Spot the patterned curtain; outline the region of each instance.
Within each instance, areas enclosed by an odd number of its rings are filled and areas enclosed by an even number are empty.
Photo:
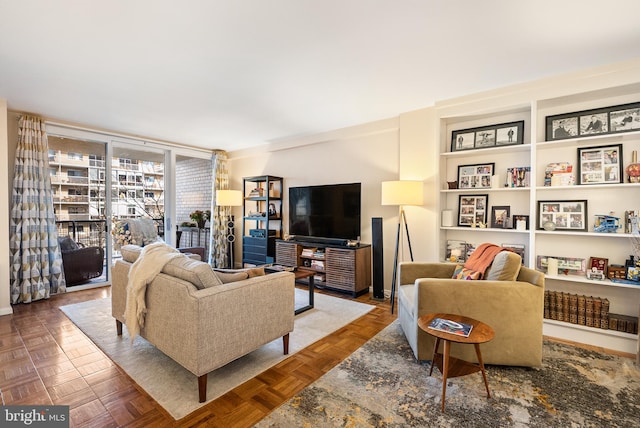
[[[211,227],[209,251],[209,263],[214,267],[221,267],[223,268],[228,266],[228,231],[227,224],[230,214],[231,207],[220,207],[216,206],[216,194],[218,189],[225,190],[229,188],[229,176],[227,166],[227,153],[223,151],[218,151],[214,153],[212,161],[213,171],[213,183],[211,209],[212,214],[210,219]]]
[[[61,252],[58,245],[48,160],[48,145],[44,121],[38,117],[20,116],[18,133],[19,139],[16,154],[10,217],[10,283],[12,303],[28,303],[32,301],[49,298],[50,294],[65,292],[66,288],[62,266]]]

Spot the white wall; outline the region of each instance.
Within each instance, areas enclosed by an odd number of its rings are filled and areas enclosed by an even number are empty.
[[[10,305],[10,288],[9,283],[10,273],[9,256],[10,258],[9,245],[9,200],[10,176],[12,179],[13,174],[0,174],[0,207],[7,207],[4,209],[0,209],[0,224],[5,226],[0,227],[0,315],[12,314],[12,309]],[[0,171],[9,171],[8,119],[7,104],[5,99],[0,99]]]
[[[398,123],[397,118],[371,123],[323,134],[275,144],[275,149],[237,152],[229,154],[230,185],[231,189],[242,189],[242,177],[268,175],[280,176],[284,178],[284,194],[288,195],[288,188],[297,186],[360,182],[362,186],[361,239],[363,243],[371,243],[371,217],[380,217],[384,218],[384,258],[385,288],[390,289],[398,212],[397,207],[381,205],[381,181],[397,180],[399,176],[399,154]],[[241,240],[236,240],[236,254],[241,254]],[[288,214],[288,201],[285,196],[283,212]],[[288,231],[287,215],[285,213],[284,231]],[[237,208],[234,214],[238,218],[241,214],[241,208]],[[296,148],[291,146],[300,143],[305,144]]]

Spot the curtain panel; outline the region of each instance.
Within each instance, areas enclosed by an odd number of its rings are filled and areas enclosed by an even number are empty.
[[[211,227],[209,251],[209,262],[212,266],[221,268],[228,267],[229,263],[229,245],[228,238],[229,232],[227,224],[230,219],[231,208],[227,206],[216,206],[216,194],[218,189],[225,190],[229,188],[229,176],[227,162],[227,153],[223,151],[216,151],[213,155],[212,161],[213,173],[212,206],[211,210],[212,214],[210,219]]]
[[[19,118],[18,135],[19,139],[16,154],[10,217],[10,278],[11,300],[13,304],[24,303],[49,298],[51,294],[65,292],[66,288],[53,206],[53,198],[49,173],[48,144],[44,121],[40,118],[24,115]]]

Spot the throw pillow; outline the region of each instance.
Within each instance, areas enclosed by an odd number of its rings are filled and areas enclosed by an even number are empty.
[[[175,277],[182,279],[191,283],[199,289],[207,288],[219,285],[223,283],[218,277],[207,263],[192,259],[184,255],[173,257],[163,268],[162,272]]]
[[[515,281],[517,278],[522,264],[522,260],[521,256],[514,252],[510,251],[502,251],[496,255],[492,263],[485,273],[484,280],[511,281]]]
[[[67,237],[58,237],[58,241],[60,248],[62,252],[66,252],[70,251],[77,250],[79,247],[75,241],[69,236],[65,236]]]
[[[220,281],[224,284],[244,280],[249,278],[247,271],[227,272],[213,271]]]
[[[124,261],[131,263],[134,263],[138,258],[142,250],[140,246],[129,244],[121,247],[120,252]]]
[[[481,277],[481,272],[474,271],[466,268],[462,265],[457,265],[452,277],[453,279],[466,280],[477,280]]]

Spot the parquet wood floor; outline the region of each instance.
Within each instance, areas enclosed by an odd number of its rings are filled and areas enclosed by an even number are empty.
[[[389,302],[374,301],[369,294],[361,296],[356,300],[376,305],[375,310],[306,348],[177,422],[127,375],[106,356],[59,310],[60,306],[110,296],[110,286],[54,296],[47,300],[13,306],[14,314],[0,317],[0,392],[4,405],[30,404],[35,405],[59,404],[70,406],[71,427],[251,427],[298,392],[329,371],[394,320],[397,316],[390,313]]]

